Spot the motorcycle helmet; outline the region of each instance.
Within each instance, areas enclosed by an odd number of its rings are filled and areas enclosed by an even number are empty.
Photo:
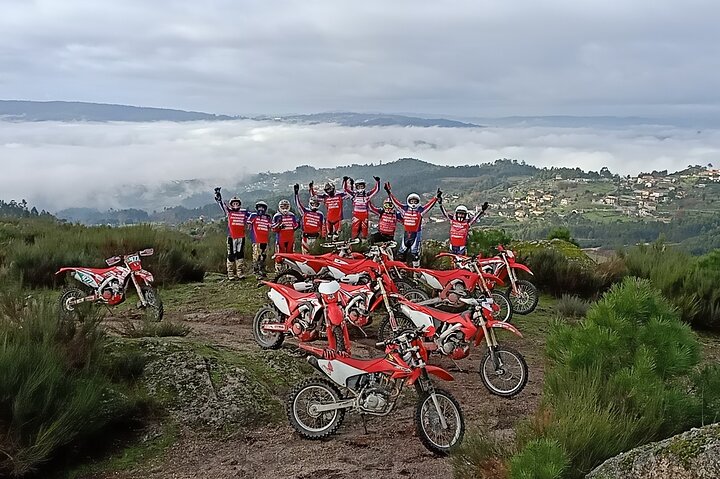
[[[355,190],[359,192],[363,192],[365,190],[366,186],[366,181],[363,179],[359,179],[354,182],[355,187]]]
[[[459,221],[464,221],[466,220],[468,215],[468,211],[467,207],[463,205],[460,205],[455,208],[455,219]]]
[[[286,214],[290,212],[290,207],[291,209],[290,203],[288,200],[284,199],[278,203],[278,209],[281,214]]]
[[[236,196],[234,196],[229,200],[228,205],[229,209],[236,211],[240,209],[242,204],[240,199]]]
[[[415,209],[419,208],[420,204],[420,196],[417,194],[413,193],[409,195],[408,194],[406,201],[406,202],[410,209]]]
[[[335,193],[335,187],[334,183],[330,182],[327,182],[324,187],[324,192],[330,196],[333,196]]]
[[[319,207],[320,206],[320,202],[319,200],[316,196],[312,196],[309,200],[309,206],[312,211],[316,211]]]
[[[390,198],[386,198],[383,202],[383,208],[386,213],[392,213],[394,209],[394,205],[391,199]]]
[[[255,207],[258,213],[265,214],[267,211],[268,206],[266,202],[261,200],[261,201],[256,202]]]

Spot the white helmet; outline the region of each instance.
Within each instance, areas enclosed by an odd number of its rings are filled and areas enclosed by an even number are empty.
[[[290,210],[290,203],[288,200],[284,199],[278,203],[278,210],[283,214],[287,214]]]
[[[230,209],[235,211],[240,209],[242,204],[240,199],[236,196],[234,196],[229,200],[228,205]]]
[[[266,202],[261,200],[256,202],[255,207],[258,211],[262,210],[263,213],[267,212],[267,210],[268,206]]]
[[[320,205],[320,201],[319,200],[316,196],[312,196],[309,200],[309,203],[310,209],[314,211],[318,209]]]
[[[335,185],[335,184],[329,181],[325,183],[324,190],[328,195],[334,195],[336,190]]]
[[[366,181],[363,179],[359,179],[354,182],[356,192],[357,191],[364,191],[366,186]]]
[[[420,196],[417,194],[413,193],[409,195],[408,194],[406,201],[407,205],[412,209],[417,209],[420,205]]]
[[[456,219],[461,220],[463,220],[467,218],[468,214],[468,209],[466,206],[462,205],[458,205],[455,209],[455,215]],[[462,219],[458,217],[462,214]]]

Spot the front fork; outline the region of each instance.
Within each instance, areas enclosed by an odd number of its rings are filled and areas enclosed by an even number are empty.
[[[499,345],[496,336],[494,329],[490,328],[490,329],[487,328],[484,320],[481,325],[489,352],[493,364],[496,371],[502,368],[503,364],[501,358],[496,354],[496,350]]]
[[[516,285],[517,280],[514,269],[510,267],[507,257],[503,256],[505,267],[507,271],[508,278],[510,281],[513,295],[518,296],[519,292],[517,288],[517,283]]]
[[[418,394],[422,391],[427,392],[431,398],[435,407],[437,413],[440,420],[441,425],[443,429],[447,429],[448,427],[446,419],[438,402],[434,387],[431,380],[430,380],[426,370],[423,369],[423,372],[417,383],[418,385]]]
[[[146,307],[147,306],[147,302],[141,288],[136,276],[137,275],[131,274],[131,279],[134,285],[142,306],[142,307]]]

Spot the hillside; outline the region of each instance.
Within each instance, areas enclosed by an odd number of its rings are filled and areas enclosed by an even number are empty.
[[[115,121],[138,122],[169,121],[179,122],[204,120],[209,121],[240,119],[238,117],[172,109],[80,102],[50,101],[46,102],[13,100],[0,100],[0,120],[19,121],[94,121],[98,122]]]
[[[255,119],[270,119],[277,121],[288,123],[303,123],[307,124],[332,123],[350,127],[369,126],[402,126],[425,127],[464,128],[471,128],[480,127],[480,125],[441,118],[423,118],[414,116],[410,116],[387,114],[372,114],[349,112],[329,112],[325,113],[321,113],[302,115],[295,115],[275,117],[261,117]]]

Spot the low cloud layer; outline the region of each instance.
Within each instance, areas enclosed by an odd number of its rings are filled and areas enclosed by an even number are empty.
[[[0,123],[0,199],[25,198],[31,203],[53,211],[69,207],[127,207],[117,201],[116,192],[126,185],[155,187],[168,181],[195,179],[228,184],[249,174],[265,171],[285,171],[303,164],[323,167],[356,163],[387,162],[403,157],[413,157],[439,164],[457,165],[490,162],[500,158],[509,158],[539,166],[566,166],[597,170],[605,166],[618,173],[629,174],[656,169],[679,170],[690,164],[720,163],[720,130],[699,131],[666,127],[638,127],[631,129],[547,128],[487,128],[469,129],[388,127],[356,128],[327,125],[304,126],[248,121],[226,122],[158,123]],[[167,206],[179,204],[181,198],[167,198]]]

